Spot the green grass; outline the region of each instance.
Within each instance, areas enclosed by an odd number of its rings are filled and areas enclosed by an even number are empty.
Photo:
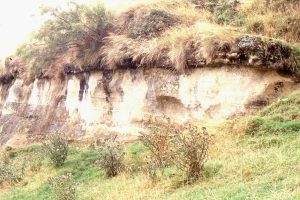
[[[251,135],[266,135],[270,134],[274,135],[295,134],[300,133],[300,93],[299,93],[286,97],[285,97],[274,102],[269,106],[258,113],[258,115],[254,117],[250,120],[250,124],[246,131],[248,133]]]
[[[300,147],[299,114],[300,94],[295,94],[277,101],[251,118],[263,121],[256,129],[255,134],[245,134],[237,129],[230,129],[223,125],[207,128],[213,136],[208,161],[205,165],[205,171],[202,179],[191,185],[182,184],[182,175],[174,169],[164,169],[156,183],[151,182],[139,167],[144,164],[143,160],[147,155],[147,151],[141,143],[126,144],[126,165],[134,169],[123,173],[113,178],[107,178],[102,170],[98,167],[96,162],[98,158],[96,151],[83,145],[75,144],[71,145],[70,153],[64,166],[60,168],[53,168],[48,160],[44,159],[41,170],[36,173],[27,172],[24,180],[14,186],[0,188],[0,199],[15,200],[51,199],[51,191],[47,181],[49,177],[72,172],[77,186],[78,199],[156,199],[171,200],[194,199],[220,199],[241,200],[248,199],[285,200],[300,199]],[[11,159],[25,158],[40,150],[39,146],[15,150]],[[235,126],[243,126],[239,121],[235,121]]]
[[[72,146],[70,154],[64,166],[58,169],[53,168],[48,161],[44,160],[42,169],[37,173],[29,173],[24,180],[15,186],[2,189],[0,199],[51,199],[51,192],[48,183],[48,178],[52,176],[64,174],[71,171],[77,184],[78,199],[173,199],[265,199],[300,199],[300,176],[299,172],[300,168],[300,139],[299,134],[287,134],[283,136],[260,136],[254,137],[246,135],[232,135],[224,133],[220,133],[216,138],[211,150],[211,155],[206,165],[206,170],[203,179],[192,185],[180,185],[178,181],[178,177],[173,177],[171,173],[165,173],[158,183],[152,184],[142,172],[136,172],[132,174],[125,173],[113,178],[106,178],[103,172],[99,169],[95,163],[97,156],[95,151],[82,146]],[[133,144],[127,148],[130,155],[138,155],[131,160],[139,160],[144,148],[137,144]],[[22,157],[27,153],[23,151],[17,153],[17,157]]]

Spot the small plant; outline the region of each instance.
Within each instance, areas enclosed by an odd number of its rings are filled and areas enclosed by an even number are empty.
[[[0,157],[0,185],[5,183],[9,184],[13,184],[17,183],[22,180],[23,176],[24,178],[25,168],[26,166],[24,161],[16,160],[16,162],[14,162],[6,160],[6,157],[2,157],[4,156]]]
[[[145,158],[145,163],[144,172],[152,182],[153,183],[157,182],[159,178],[159,176],[158,174],[161,169],[160,163],[157,162],[159,161],[155,159],[154,160],[152,156],[149,156]]]
[[[50,159],[53,163],[55,167],[59,167],[63,165],[67,157],[69,148],[68,146],[68,142],[66,136],[63,134],[56,133],[49,136],[43,144],[43,147],[46,154]]]
[[[156,161],[154,162],[158,164],[158,166],[163,167],[167,165],[167,159],[168,155],[167,155],[170,136],[175,129],[172,126],[169,119],[167,119],[167,123],[160,123],[157,121],[150,120],[145,123],[146,127],[148,127],[149,133],[140,133],[140,137],[139,138],[142,143],[150,150],[151,154],[151,160]]]
[[[185,172],[187,177],[188,182],[195,180],[203,175],[204,169],[204,165],[206,161],[208,153],[209,136],[207,132],[205,127],[203,127],[201,132],[196,126],[190,125],[181,129],[177,129],[170,142],[170,148],[169,157],[171,162],[179,169]]]
[[[117,175],[123,168],[124,166],[123,162],[124,160],[124,156],[123,145],[117,140],[117,136],[113,136],[104,140],[103,144],[101,144],[99,149],[100,163],[101,168],[103,168],[107,177],[113,177]]]
[[[76,199],[76,190],[75,183],[74,181],[71,173],[66,174],[68,175],[56,176],[58,177],[52,177],[49,179],[49,183],[52,191],[53,197],[56,200],[72,200]]]
[[[28,162],[29,162],[29,170],[32,172],[37,172],[41,169],[42,163],[42,154],[37,152],[34,152],[31,156]]]
[[[147,15],[138,18],[137,21],[130,24],[130,29],[128,35],[129,37],[134,39],[139,38],[152,38],[159,35],[162,32],[170,27],[171,27],[177,24],[179,20],[174,16],[171,14],[167,12],[162,10],[152,9]]]
[[[21,178],[18,174],[16,169],[11,165],[10,164],[0,163],[0,185],[6,183],[10,184],[14,184],[20,181],[21,179]]]
[[[232,24],[235,19],[236,21],[238,10],[237,12],[238,1],[234,0],[233,1],[229,1],[225,0],[227,1],[219,1],[217,5],[214,9],[213,14],[216,21],[220,24]]]

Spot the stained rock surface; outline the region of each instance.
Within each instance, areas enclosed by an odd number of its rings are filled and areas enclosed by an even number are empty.
[[[290,93],[299,88],[298,84],[290,77],[283,76],[274,70],[265,70],[253,68],[225,66],[219,67],[209,67],[190,69],[183,73],[159,68],[89,72],[67,75],[65,80],[37,79],[31,84],[27,84],[21,79],[17,79],[9,84],[1,84],[0,89],[0,113],[0,144],[19,145],[38,141],[48,133],[59,131],[66,132],[73,140],[88,140],[98,135],[104,135],[117,132],[123,139],[130,140],[136,138],[139,132],[144,130],[142,122],[150,117],[159,117],[168,116],[175,122],[181,123],[186,121],[209,120],[220,121],[237,116],[256,111],[266,105],[272,100],[286,94]]]

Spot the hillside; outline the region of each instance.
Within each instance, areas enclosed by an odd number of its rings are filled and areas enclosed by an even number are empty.
[[[300,199],[299,153],[300,147],[300,0],[150,0],[138,0],[116,10],[108,10],[99,0],[92,4],[79,4],[71,1],[67,9],[44,7],[40,12],[51,17],[32,36],[29,42],[22,45],[0,65],[0,199],[56,199],[60,200],[89,199],[256,199]]]
[[[53,169],[48,160],[43,159],[41,168],[37,173],[28,172],[23,181],[13,187],[9,186],[2,188],[0,198],[7,199],[51,199],[51,192],[48,182],[48,177],[64,174],[68,172],[73,173],[78,193],[78,199],[200,199],[298,199],[300,190],[299,181],[299,147],[300,143],[299,132],[300,128],[295,125],[288,129],[279,122],[273,122],[273,126],[266,131],[266,126],[258,127],[259,131],[252,135],[242,130],[249,128],[253,125],[243,125],[249,122],[248,117],[239,118],[239,123],[233,121],[221,126],[214,124],[209,126],[210,133],[214,135],[209,158],[205,166],[204,177],[192,185],[181,185],[181,175],[167,169],[160,177],[158,183],[152,184],[145,174],[139,171],[135,172],[125,172],[114,178],[106,178],[95,162],[98,158],[95,150],[86,146],[75,144],[71,145],[70,155],[63,167],[58,169]],[[278,117],[275,110],[283,110],[291,115],[284,115],[286,124],[292,124],[299,114],[299,93],[278,100],[260,112],[256,117],[260,119],[274,119]],[[145,154],[145,147],[140,143],[135,143],[127,146],[126,155],[126,160],[136,167],[142,165]],[[15,155],[13,159],[27,158],[38,154],[40,147],[34,147],[10,151],[9,155]]]

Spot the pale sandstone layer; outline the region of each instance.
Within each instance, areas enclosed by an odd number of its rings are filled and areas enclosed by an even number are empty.
[[[291,93],[299,88],[292,78],[283,76],[272,70],[262,70],[246,67],[222,66],[224,67],[207,67],[194,69],[181,73],[160,68],[125,70],[119,70],[104,72],[88,72],[75,75],[68,75],[64,81],[51,79],[37,79],[31,84],[27,85],[20,79],[16,79],[13,83],[0,85],[0,125],[0,145],[17,146],[36,141],[49,133],[60,131],[67,133],[73,140],[88,140],[98,136],[117,132],[122,138],[129,140],[136,138],[139,132],[144,130],[142,122],[152,116],[158,117],[167,116],[172,120],[180,123],[188,121],[207,120],[220,121],[254,111],[268,104],[271,100]]]

